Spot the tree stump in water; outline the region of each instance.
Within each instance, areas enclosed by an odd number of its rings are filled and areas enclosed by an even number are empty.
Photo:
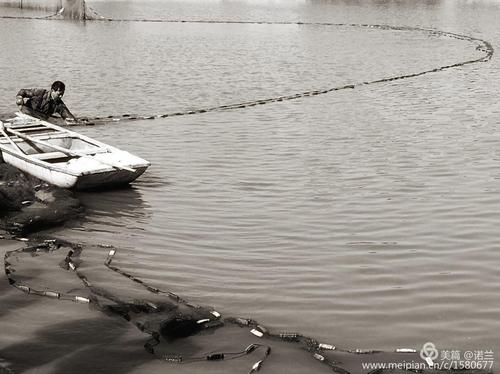
[[[86,5],[84,0],[62,0],[62,4],[63,10],[62,14],[64,18],[85,20],[87,19],[86,14]]]

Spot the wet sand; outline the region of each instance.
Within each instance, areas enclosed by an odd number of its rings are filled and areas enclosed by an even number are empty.
[[[26,294],[9,285],[6,275],[2,272],[0,276],[0,310],[2,342],[0,348],[0,373],[79,373],[102,372],[126,372],[151,359],[141,347],[145,337],[135,327],[123,320],[106,316],[102,313],[90,310],[87,305],[35,296]],[[0,243],[0,256],[4,257],[6,252],[17,249],[25,244],[17,240],[2,239]],[[40,274],[30,274],[34,279]],[[65,346],[60,346],[61,341],[65,342]],[[7,234],[0,231],[1,236]],[[94,366],[99,366],[97,371]]]

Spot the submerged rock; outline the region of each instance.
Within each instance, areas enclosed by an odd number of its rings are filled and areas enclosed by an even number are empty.
[[[47,184],[34,177],[28,175],[5,163],[0,163],[0,227],[13,234],[24,234],[60,224],[79,216],[83,210],[79,201],[73,195],[71,191],[55,187]]]

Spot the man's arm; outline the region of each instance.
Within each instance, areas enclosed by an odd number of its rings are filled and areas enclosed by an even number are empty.
[[[16,104],[20,106],[25,105],[32,97],[43,94],[44,89],[38,89],[34,88],[36,89],[21,89],[16,96]]]
[[[76,120],[75,116],[71,113],[62,100],[61,100],[56,109],[56,111],[60,114],[63,119],[72,121],[76,121]]]
[[[21,106],[27,103],[35,94],[35,89],[21,89],[16,96],[16,104],[19,106]]]

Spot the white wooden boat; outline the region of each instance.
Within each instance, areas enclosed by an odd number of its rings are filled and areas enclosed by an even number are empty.
[[[5,162],[27,173],[51,184],[64,188],[86,189],[125,184],[130,183],[141,175],[151,165],[148,161],[116,148],[51,123],[20,113],[16,113],[17,117],[0,123],[0,151]]]

